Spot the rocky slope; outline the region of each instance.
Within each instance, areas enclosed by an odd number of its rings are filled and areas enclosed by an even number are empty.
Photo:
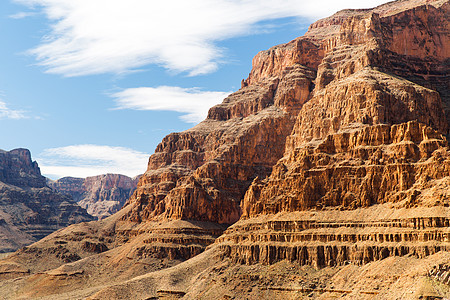
[[[46,185],[46,178],[42,176],[37,163],[31,160],[30,152],[25,149],[16,149],[9,151],[0,150],[0,226],[1,230],[0,245],[0,252],[9,252],[36,241],[56,230],[65,227],[70,224],[94,220],[87,213],[70,198],[54,192]]]
[[[167,299],[171,298],[200,299],[312,298],[323,299],[342,297],[349,299],[408,299],[450,297],[450,289],[445,278],[450,258],[450,151],[447,140],[450,126],[449,69],[449,1],[399,0],[368,10],[344,10],[312,24],[304,36],[256,55],[248,78],[242,81],[242,88],[211,109],[206,120],[188,131],[167,135],[150,158],[147,171],[139,181],[138,187],[123,209],[105,220],[87,225],[75,225],[56,233],[0,262],[0,274],[7,279],[0,288],[0,293],[15,292],[11,298],[57,295],[62,298],[117,299]]]
[[[133,208],[124,220],[139,222],[164,218],[181,219],[190,219],[228,224],[236,222],[241,215],[240,202],[252,181],[257,177],[264,178],[269,174],[273,165],[282,157],[286,138],[293,128],[296,113],[308,99],[313,85],[312,81],[316,74],[313,69],[300,65],[295,65],[285,74],[261,80],[257,83],[243,86],[238,92],[232,94],[221,104],[211,108],[207,119],[195,127],[184,132],[171,134],[164,138],[150,158],[147,171],[140,180],[138,188],[127,204]]]
[[[240,241],[227,248],[227,253],[238,252],[240,259],[272,260],[293,259],[303,264],[328,265],[344,264],[348,261],[363,263],[391,256],[412,255],[421,257],[437,251],[449,249],[448,237],[450,156],[446,136],[449,128],[448,113],[448,95],[442,85],[448,75],[448,1],[439,8],[424,5],[398,12],[384,7],[350,16],[343,20],[337,33],[322,41],[324,56],[318,71],[314,95],[299,113],[293,131],[287,140],[284,157],[275,166],[271,175],[263,180],[256,180],[248,190],[242,204],[244,218],[287,212],[318,210],[318,216],[325,210],[344,210],[368,207],[365,218],[366,224],[355,218],[341,224],[338,220],[345,220],[352,212],[346,212],[329,223],[336,230],[326,229],[329,225],[317,225],[315,219],[311,225],[299,225],[288,219],[280,230],[289,243],[280,244],[277,237],[257,236],[240,237]],[[273,252],[256,247],[249,252],[244,250],[246,238],[266,241],[265,247],[275,247]],[[391,206],[389,210],[379,214],[375,220],[370,219],[370,211],[387,202]],[[331,20],[327,19],[312,25],[307,37],[315,38],[314,33]],[[391,229],[387,238],[372,228],[374,222],[378,227],[380,222]],[[396,225],[390,224],[393,215],[405,208],[409,211],[396,220],[402,229],[396,230]],[[427,207],[441,207],[433,213],[428,212]],[[312,248],[307,248],[307,241],[315,241]],[[429,238],[427,226],[436,236]],[[301,242],[301,248],[292,247],[296,242]],[[358,232],[348,227],[363,227]],[[299,238],[295,234],[304,230]],[[406,38],[412,43],[402,43]]]
[[[55,181],[49,180],[48,185],[54,190],[60,193],[71,196],[81,207],[85,208],[90,215],[100,218],[106,217],[116,212],[123,207],[125,203],[133,193],[136,188],[140,176],[133,178],[124,175],[116,174],[106,174],[102,175],[94,176],[84,178],[65,177]]]

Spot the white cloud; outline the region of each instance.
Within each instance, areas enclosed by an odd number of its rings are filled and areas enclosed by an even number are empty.
[[[189,123],[197,123],[205,119],[209,108],[221,102],[231,92],[202,91],[197,88],[184,88],[168,86],[161,86],[156,88],[147,87],[131,88],[119,92],[112,95],[115,99],[118,109],[152,110],[157,111],[174,111],[187,114],[180,116],[182,120]]]
[[[13,19],[21,19],[32,16],[36,15],[36,13],[34,12],[18,12],[18,13],[8,16]]]
[[[340,9],[349,8],[367,8],[386,2],[385,0],[348,0],[344,1],[326,0],[307,1],[295,0],[169,0],[159,1],[137,0],[14,0],[36,10],[43,11],[51,23],[50,33],[42,38],[42,43],[30,51],[37,57],[40,64],[50,72],[67,76],[77,76],[91,74],[128,72],[150,64],[156,64],[177,72],[188,72],[191,76],[214,72],[223,58],[221,49],[217,47],[216,42],[232,37],[251,34],[257,32],[259,22],[286,17],[306,17],[315,19],[329,15]]]
[[[53,178],[58,178],[67,176],[78,177],[83,177],[92,176],[109,173],[123,174],[129,176],[134,176],[144,173],[147,166],[149,155],[129,148],[87,144],[82,145],[73,145],[64,147],[52,148],[44,150],[36,159],[38,162],[43,175]]]
[[[13,110],[7,107],[6,103],[0,100],[0,119],[22,119],[29,118],[25,115],[24,111],[18,110]]]

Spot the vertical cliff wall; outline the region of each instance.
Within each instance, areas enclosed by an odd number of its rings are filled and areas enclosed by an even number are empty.
[[[284,156],[274,167],[270,177],[255,180],[247,191],[242,204],[243,220],[232,226],[219,240],[226,256],[245,263],[273,263],[284,259],[317,266],[339,265],[350,262],[365,263],[391,256],[413,255],[421,258],[436,252],[449,250],[450,156],[447,138],[449,132],[448,105],[449,43],[448,26],[449,2],[407,6],[404,1],[385,5],[372,10],[344,11],[313,24],[303,39],[316,41],[324,54],[318,67],[311,98],[300,110],[291,134],[287,137]],[[295,214],[301,211],[314,211],[310,214]],[[359,219],[358,214],[364,214],[364,219]],[[267,216],[267,221],[261,221],[262,216]]]
[[[16,149],[9,151],[0,150],[0,223],[2,234],[0,241],[0,251],[5,252],[11,251],[32,243],[58,229],[65,227],[70,224],[94,220],[89,214],[69,197],[64,196],[51,190],[46,184],[46,178],[42,176],[37,163],[31,160],[31,153],[26,149]]]
[[[140,176],[133,178],[118,174],[105,174],[84,178],[65,177],[54,181],[47,182],[51,188],[60,193],[71,196],[81,207],[85,208],[90,215],[101,218],[106,217],[120,210],[135,190]]]
[[[249,185],[256,177],[263,178],[270,174],[272,167],[283,155],[286,138],[292,130],[297,113],[308,99],[313,88],[313,79],[317,74],[313,68],[300,64],[294,57],[282,72],[265,75],[263,71],[256,77],[243,82],[243,87],[237,92],[230,95],[220,104],[210,109],[207,119],[195,127],[184,132],[172,134],[164,138],[150,158],[147,171],[141,178],[136,191],[128,203],[131,210],[124,219],[139,222],[161,218],[186,219],[232,224],[238,220],[241,214],[240,203]]]
[[[343,193],[359,199],[360,206],[390,201],[389,195],[410,187],[416,179],[411,174],[409,184],[391,184],[375,196],[368,189],[378,190],[367,178],[367,187],[355,194],[345,186],[340,193],[337,186],[326,186],[308,175],[304,176],[307,185],[290,180],[289,172],[299,174],[299,167],[306,171],[316,168],[314,160],[322,167],[338,165],[350,159],[339,152],[360,151],[351,164],[369,165],[368,159],[374,155],[389,155],[400,164],[409,159],[419,161],[431,156],[433,151],[446,146],[445,137],[449,134],[447,77],[448,73],[448,2],[436,1],[431,4],[411,2],[387,4],[371,10],[346,10],[312,24],[304,37],[259,53],[253,60],[253,68],[241,89],[210,110],[207,120],[192,129],[166,137],[150,158],[148,170],[141,179],[137,191],[129,202],[133,210],[126,216],[131,220],[142,221],[160,217],[211,221],[230,224],[238,220],[242,212],[240,203],[252,180],[258,178],[242,206],[246,216],[248,210],[257,210],[250,202],[269,202],[279,208],[285,201],[304,202],[282,210],[294,210],[343,203]],[[367,172],[389,172],[383,167],[366,169],[353,184],[359,187]],[[350,144],[350,148],[328,145],[334,139],[340,139],[339,143]],[[397,153],[380,154],[390,143]],[[304,151],[325,152],[311,159]],[[322,201],[325,191],[335,200]],[[444,170],[433,178],[445,177],[448,171]],[[270,183],[259,183],[271,173]],[[358,145],[348,138],[364,140]],[[271,213],[278,212],[280,208],[266,210]],[[302,194],[312,199],[300,200]],[[427,133],[434,130],[433,137],[428,137]],[[332,174],[327,174],[334,180],[340,180]],[[395,124],[403,124],[390,131]],[[270,147],[271,151],[257,151]],[[383,137],[390,134],[403,136]],[[272,167],[278,161],[274,171]]]

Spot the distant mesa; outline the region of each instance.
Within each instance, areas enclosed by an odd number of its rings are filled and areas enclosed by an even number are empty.
[[[100,219],[104,218],[120,210],[136,188],[139,179],[141,175],[131,178],[127,176],[118,174],[102,174],[104,175],[93,176],[85,178],[64,177],[55,181],[48,179],[47,184],[54,190],[60,193],[71,197],[82,207],[86,209],[89,214]]]
[[[0,150],[0,252],[10,252],[36,241],[61,228],[76,223],[95,220],[71,198],[55,192],[47,186],[45,177],[41,175],[40,170],[37,163],[31,159],[30,151],[26,149],[16,149],[9,151]]]

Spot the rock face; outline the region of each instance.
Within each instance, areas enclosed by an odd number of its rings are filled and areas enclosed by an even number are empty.
[[[324,210],[313,212],[299,212],[253,218],[235,225],[217,240],[225,256],[238,263],[251,264],[259,263],[272,264],[285,260],[301,265],[311,265],[318,268],[343,265],[351,263],[361,265],[391,257],[402,256],[409,256],[423,258],[441,251],[450,251],[450,211],[448,207],[442,208],[431,207],[425,208],[394,208],[384,205],[368,208],[361,208],[349,211]]]
[[[94,220],[87,212],[79,206],[70,198],[54,192],[46,185],[46,178],[42,176],[37,163],[31,160],[30,152],[26,149],[16,149],[9,151],[0,150],[0,223],[2,234],[0,245],[0,252],[12,251],[38,240],[56,230],[74,223]]]
[[[271,264],[284,259],[317,267],[334,266],[351,262],[362,264],[394,256],[412,255],[421,258],[440,251],[449,251],[450,154],[446,137],[449,131],[448,107],[449,103],[448,82],[449,37],[448,32],[449,2],[431,6],[423,5],[408,9],[387,5],[368,11],[345,11],[311,25],[308,33],[297,41],[313,39],[323,52],[322,61],[318,66],[313,95],[298,114],[295,125],[286,143],[284,157],[278,161],[269,177],[255,180],[247,191],[242,203],[243,219],[249,219],[237,223],[220,238],[225,255],[239,262],[250,264],[259,262]],[[278,213],[285,213],[273,223],[270,217],[262,222],[257,219],[262,215],[270,216]],[[265,72],[253,70],[248,80],[252,82],[252,75]],[[299,214],[294,212],[316,210],[311,214]],[[325,26],[332,26],[333,32],[323,31]],[[284,51],[277,51],[284,57]],[[264,62],[257,65],[270,65]]]
[[[8,151],[0,150],[0,181],[6,184],[17,186],[33,188],[41,188],[46,186],[45,177],[41,176],[39,167],[37,163],[32,161],[30,152],[26,149],[13,149],[15,150]]]
[[[124,220],[139,222],[164,218],[179,219],[189,219],[229,224],[236,222],[241,214],[240,202],[252,181],[257,177],[263,178],[270,174],[272,166],[282,157],[286,138],[291,131],[294,124],[296,112],[309,97],[315,72],[310,67],[294,66],[283,74],[262,80],[257,83],[247,86],[225,99],[223,103],[210,109],[207,119],[195,127],[182,133],[174,133],[164,138],[150,158],[147,171],[141,178],[136,191],[127,204],[133,208]]]
[[[260,53],[253,59],[253,69],[239,91],[231,95],[221,104],[211,108],[207,120],[190,130],[166,137],[151,157],[148,168],[129,204],[134,207],[128,218],[139,222],[159,217],[200,220],[231,224],[240,218],[240,201],[254,178],[261,180],[269,174],[273,165],[283,156],[272,173],[273,189],[268,183],[259,191],[257,182],[250,188],[251,192],[243,204],[245,217],[248,210],[256,209],[250,202],[258,202],[254,194],[261,194],[261,201],[271,201],[282,207],[284,202],[296,202],[292,207],[263,209],[254,214],[341,204],[345,193],[353,207],[391,201],[394,194],[409,189],[415,179],[411,174],[407,184],[400,175],[412,167],[404,163],[412,159],[416,162],[430,158],[434,149],[445,156],[446,138],[449,132],[448,109],[448,50],[448,2],[438,1],[431,5],[413,3],[398,5],[385,5],[372,10],[347,10],[313,24],[306,35],[291,42]],[[339,182],[338,172],[345,174],[352,168],[339,166],[346,163],[359,165],[360,172],[352,183],[356,187],[349,189],[344,181],[341,187],[314,179],[327,176]],[[380,185],[387,185],[390,178],[381,178],[384,172],[398,179],[376,195],[370,189],[377,190]],[[302,175],[304,183],[294,183],[289,176],[290,171],[298,177],[299,168],[308,174]],[[433,174],[433,180],[448,176],[448,169]],[[321,168],[322,175],[308,173]],[[376,159],[381,159],[382,166],[371,163]],[[330,168],[340,168],[333,175]],[[280,180],[287,186],[287,190],[280,186]],[[389,172],[397,167],[402,167],[399,171]],[[306,195],[312,199],[300,200]],[[271,151],[258,151],[269,147]],[[365,173],[373,173],[370,179]],[[316,191],[320,186],[324,192]],[[360,204],[353,203],[355,198]]]
[[[420,122],[412,121],[390,126],[386,124],[350,128],[328,136],[322,140],[302,144],[276,165],[271,176],[263,182],[255,182],[248,191],[243,203],[245,217],[250,217],[261,213],[270,214],[282,211],[294,211],[325,208],[352,209],[390,202],[406,207],[418,206],[449,205],[448,192],[444,190],[436,191],[437,186],[448,184],[450,169],[450,158],[445,137]]]
[[[246,219],[271,214],[319,209],[349,210],[391,203],[400,208],[440,206],[449,206],[448,189],[450,163],[447,139],[450,127],[449,118],[448,68],[449,50],[448,20],[449,4],[445,1],[436,1],[431,5],[410,0],[381,6],[372,10],[346,10],[312,24],[306,35],[286,44],[274,47],[255,56],[249,77],[242,81],[242,88],[209,111],[208,119],[189,131],[167,136],[151,157],[148,168],[129,204],[132,210],[124,219],[139,222],[164,218],[200,220],[230,224],[242,217]],[[318,262],[327,266],[332,262]],[[267,148],[271,151],[258,151]]]
[[[118,174],[105,174],[101,175],[84,178],[65,177],[55,181],[49,181],[48,183],[51,188],[60,193],[71,196],[81,207],[85,208],[90,215],[101,218],[106,217],[118,211],[125,203],[132,194],[136,188],[137,183],[140,177],[131,178],[127,176]]]
[[[21,288],[19,296],[44,296],[54,293],[92,299],[150,298],[180,295],[190,299],[275,298],[294,299],[308,296],[323,299],[345,297],[352,299],[410,299],[450,296],[447,277],[450,253],[450,152],[448,141],[450,124],[449,67],[449,24],[450,6],[449,1],[399,0],[368,10],[345,10],[312,24],[304,36],[256,55],[248,78],[242,81],[241,89],[210,110],[206,120],[189,130],[165,137],[149,160],[147,171],[140,179],[136,190],[122,210],[100,222],[69,227],[0,262],[0,274],[14,278],[22,276],[24,268],[32,263],[31,276],[20,280]],[[19,290],[10,282],[0,287],[0,291]],[[79,294],[74,291],[85,286],[96,287]],[[173,268],[152,272],[176,264]]]

